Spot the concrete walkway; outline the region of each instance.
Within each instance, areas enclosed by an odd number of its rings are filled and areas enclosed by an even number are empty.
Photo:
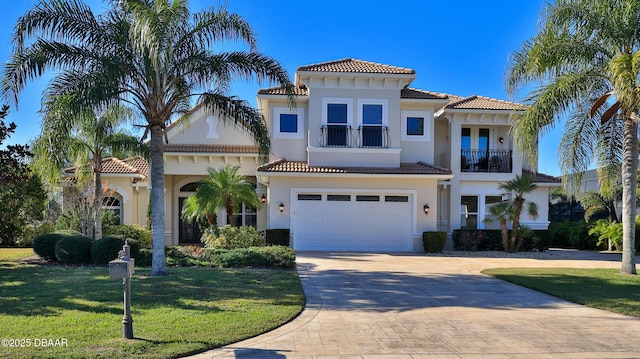
[[[482,275],[480,271],[486,268],[505,267],[551,267],[620,268],[620,255],[564,251],[552,251],[543,258],[501,258],[452,256],[442,257],[405,254],[364,254],[298,253],[299,272],[307,299],[307,306],[300,316],[288,324],[266,334],[191,357],[200,359],[211,358],[550,358],[640,358],[640,319],[588,308]]]

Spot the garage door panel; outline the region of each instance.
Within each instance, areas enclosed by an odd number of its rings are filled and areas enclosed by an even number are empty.
[[[321,201],[298,200],[296,204],[294,243],[295,248],[299,250],[348,251],[410,251],[412,247],[412,214],[410,201],[402,202],[387,202],[383,194],[342,194],[336,195],[324,194]],[[362,199],[357,202],[356,198]],[[350,200],[346,201],[347,196]]]

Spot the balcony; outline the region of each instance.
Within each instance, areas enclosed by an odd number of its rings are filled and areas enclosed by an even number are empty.
[[[339,124],[341,125],[328,125],[322,126],[319,142],[321,147],[348,148],[389,148],[389,134],[388,127],[384,126],[370,126],[364,125],[359,127],[354,131],[351,126]]]
[[[473,150],[461,150],[461,162],[460,164],[461,172],[482,173],[512,173],[512,150]]]

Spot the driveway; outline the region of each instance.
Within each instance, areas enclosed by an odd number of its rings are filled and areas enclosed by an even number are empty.
[[[210,358],[640,358],[640,319],[588,308],[480,274],[481,269],[499,267],[548,267],[619,268],[620,255],[557,250],[532,258],[500,258],[455,256],[431,256],[404,254],[298,253],[299,272],[307,299],[307,305],[301,315],[288,324],[263,335],[194,356],[199,359]]]

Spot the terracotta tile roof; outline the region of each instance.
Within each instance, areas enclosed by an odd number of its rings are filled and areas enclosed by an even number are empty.
[[[493,110],[522,110],[526,109],[526,106],[517,103],[481,96],[474,95],[469,97],[464,98],[450,95],[449,97],[453,100],[445,107],[448,109],[470,109]]]
[[[286,93],[282,87],[273,87],[269,88],[263,89],[258,90],[258,94],[269,95],[286,95]],[[307,87],[303,87],[297,86],[294,89],[294,94],[297,96],[307,96],[309,92]]]
[[[403,163],[398,167],[391,168],[379,167],[339,167],[317,166],[309,166],[307,162],[301,161],[290,161],[282,158],[258,167],[257,171],[276,173],[307,173],[330,174],[387,174],[410,175],[447,175],[452,173],[449,169],[428,165],[422,162],[414,163]]]
[[[106,158],[102,160],[102,174],[138,174],[147,177],[148,175],[148,162],[142,157],[137,156],[123,160],[113,157]],[[65,173],[70,174],[74,174],[77,167],[71,167],[64,170]]]
[[[439,99],[443,100],[449,98],[449,95],[446,94],[433,92],[419,89],[411,88],[405,88],[401,90],[401,98],[406,99]]]
[[[164,152],[179,153],[222,153],[245,154],[259,154],[258,146],[246,145],[218,145],[196,144],[164,144]]]
[[[534,173],[530,171],[526,170],[523,170],[523,175],[527,175],[530,176],[534,178],[534,182],[539,183],[561,183],[561,179],[557,177],[552,176],[541,173]]]
[[[296,71],[319,72],[333,72],[356,73],[368,73],[391,74],[415,74],[415,70],[366,61],[350,58],[346,58],[338,60],[314,64],[299,67]]]

